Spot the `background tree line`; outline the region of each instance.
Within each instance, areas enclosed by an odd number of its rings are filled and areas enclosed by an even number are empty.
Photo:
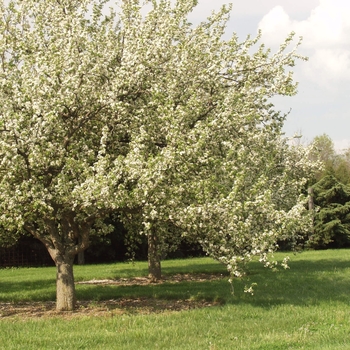
[[[101,263],[110,263],[118,261],[123,262],[139,261],[148,259],[148,242],[146,236],[140,236],[138,240],[130,242],[130,238],[126,230],[120,222],[116,220],[112,223],[114,230],[105,236],[92,236],[89,248],[84,252],[83,259],[83,263],[92,264]],[[16,242],[9,244],[3,242],[0,248],[0,267],[44,266],[53,266],[54,262],[41,242],[35,238],[29,235],[23,235]],[[172,258],[183,258],[203,256],[206,254],[198,243],[182,240],[175,248],[174,246],[167,252],[164,251],[160,253],[162,259]],[[77,256],[75,261],[76,265],[82,263]]]
[[[320,158],[323,164],[323,169],[315,173],[315,178],[310,182],[314,205],[314,219],[313,232],[311,232],[305,246],[318,249],[325,248],[338,248],[350,246],[350,148],[346,149],[341,152],[336,151],[332,140],[328,135],[324,134],[314,138],[312,143],[314,147],[311,156],[313,159]]]

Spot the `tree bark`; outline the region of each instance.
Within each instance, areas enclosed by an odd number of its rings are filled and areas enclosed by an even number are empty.
[[[159,249],[158,244],[158,240],[156,235],[152,233],[151,232],[148,236],[148,265],[149,273],[148,277],[150,278],[152,282],[156,282],[160,280],[161,278],[161,262]]]
[[[85,255],[84,251],[82,251],[78,253],[78,260],[77,258],[78,262],[77,260],[78,265],[84,265],[85,263]]]
[[[76,303],[75,287],[73,269],[73,265],[74,257],[69,257],[61,256],[55,259],[54,258],[57,269],[56,284],[56,311],[71,311],[75,309]]]
[[[84,265],[85,263],[85,252],[86,251],[82,250],[80,252],[79,250],[77,257],[77,261],[78,265]],[[83,239],[80,235],[78,241],[79,245],[82,245],[83,241]]]

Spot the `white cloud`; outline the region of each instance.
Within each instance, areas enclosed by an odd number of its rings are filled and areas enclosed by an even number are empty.
[[[337,49],[325,48],[321,48],[316,50],[310,58],[310,64],[304,66],[304,70],[305,74],[308,78],[325,86],[330,85],[336,81],[343,81],[350,80],[350,49],[335,48]]]
[[[303,37],[303,43],[301,49],[310,57],[310,64],[303,65],[305,77],[321,85],[331,87],[333,82],[338,79],[343,80],[350,80],[350,1],[346,0],[320,0],[319,5],[312,10],[307,19],[303,20],[293,20],[284,9],[282,6],[276,6],[263,17],[259,24],[259,29],[261,29],[263,34],[263,41],[272,46],[279,44],[290,32],[294,31],[296,35]]]
[[[348,43],[348,36],[350,28],[350,2],[339,0],[321,0],[319,5],[313,10],[310,16],[305,22],[305,30],[304,34],[306,39],[306,43],[311,46],[320,45],[334,46]]]
[[[283,2],[283,5],[288,12],[294,15],[299,16],[314,7],[318,4],[318,0],[306,0],[302,1],[288,0],[262,0],[244,0],[246,1],[238,0],[198,0],[198,5],[195,11],[206,11],[209,13],[214,8],[218,8],[223,5],[231,2],[233,6],[232,17],[241,16],[259,16],[263,13],[265,13],[275,6]]]
[[[304,45],[311,47],[320,46],[331,46],[349,43],[350,19],[350,2],[341,0],[320,0],[319,5],[311,11],[309,17],[305,20],[292,20],[285,9],[280,5],[275,7],[268,12],[259,23],[259,27],[263,32],[267,39],[271,41],[275,41],[276,36],[285,35],[292,31],[304,37]]]
[[[244,0],[246,1],[238,0],[198,0],[198,4],[191,15],[191,20],[198,21],[205,19],[213,10],[217,10],[226,4],[232,3],[232,7],[231,18],[233,22],[233,27],[234,31],[239,30],[235,24],[240,23],[239,26],[244,25],[241,21],[248,22],[253,19],[255,27],[257,20],[264,14],[266,14],[269,10],[278,5],[282,2],[284,7],[288,13],[297,18],[304,17],[308,12],[318,4],[318,0],[306,0],[302,1],[288,0]],[[256,33],[249,31],[249,33],[254,35]]]
[[[282,6],[277,6],[270,10],[268,14],[263,17],[259,24],[259,29],[262,31],[264,40],[270,45],[280,44],[283,40],[289,33],[293,31],[294,24]]]

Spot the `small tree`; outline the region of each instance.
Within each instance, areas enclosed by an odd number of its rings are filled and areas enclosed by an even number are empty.
[[[156,282],[160,280],[162,275],[161,270],[161,260],[165,258],[169,252],[175,251],[184,239],[182,237],[182,232],[181,228],[175,226],[173,222],[168,218],[164,218],[164,221],[158,220],[154,218],[148,224],[145,231],[144,213],[141,209],[139,213],[122,213],[120,216],[128,232],[125,238],[125,242],[129,250],[129,255],[133,258],[135,251],[142,242],[141,235],[146,233],[147,245],[147,254],[149,275],[148,276],[152,282]]]

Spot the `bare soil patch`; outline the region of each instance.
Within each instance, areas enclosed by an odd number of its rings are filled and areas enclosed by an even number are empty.
[[[5,318],[23,318],[58,317],[70,319],[76,317],[90,316],[111,317],[123,314],[144,314],[168,312],[174,312],[198,308],[208,307],[221,304],[218,302],[211,302],[203,300],[167,300],[151,298],[137,298],[133,299],[127,298],[118,298],[120,299],[101,301],[78,301],[75,312],[57,312],[55,309],[55,301],[37,302],[5,303],[0,303],[0,319]],[[156,283],[179,283],[183,281],[194,281],[198,282],[212,280],[222,279],[224,275],[204,274],[176,274],[178,275],[165,276],[162,280]],[[128,279],[124,278],[112,280],[100,280],[80,281],[75,284],[92,284],[115,285],[147,285],[153,283],[146,277],[136,277]]]

